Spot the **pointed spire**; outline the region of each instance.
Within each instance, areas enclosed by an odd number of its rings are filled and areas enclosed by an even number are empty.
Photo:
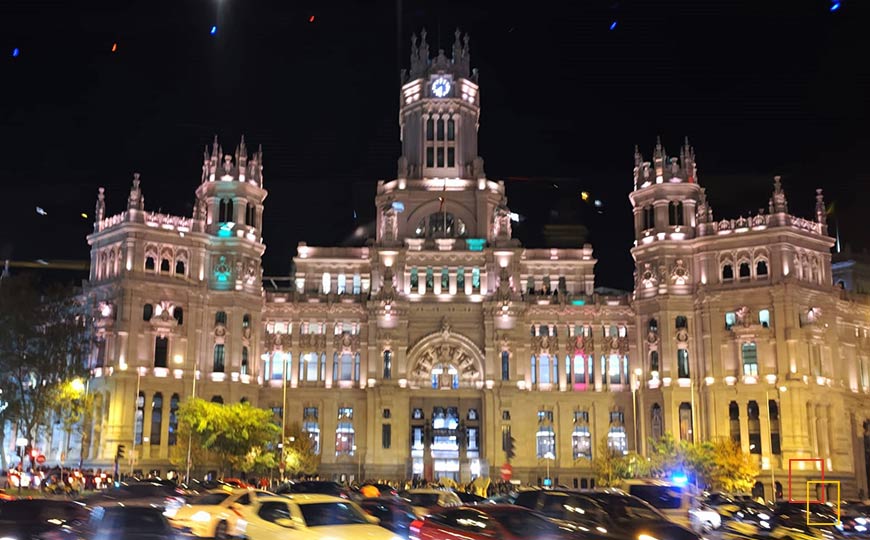
[[[215,134],[212,149],[211,158],[212,160],[221,158],[220,157],[220,148],[217,134]]]
[[[639,168],[642,165],[643,161],[643,157],[639,150],[639,146],[635,144],[634,151],[634,162],[635,166]]]
[[[656,180],[657,184],[663,181],[664,169],[664,165],[666,154],[663,146],[661,142],[661,137],[657,135],[657,139],[653,159],[655,170]]]
[[[817,222],[823,225],[827,225],[827,213],[824,201],[823,191],[820,187],[816,191],[816,206],[815,204],[816,220]]]
[[[98,232],[100,223],[105,217],[105,187],[98,187],[98,194],[95,211],[95,217],[94,230]]]
[[[245,141],[245,137],[242,133],[239,148],[240,146],[240,152],[242,156],[247,157],[247,151]]]
[[[140,173],[134,173],[130,194],[128,198],[128,210],[144,210],[144,197],[140,185]]]
[[[774,188],[770,206],[770,213],[788,213],[788,208],[787,201],[785,193],[782,188],[781,180],[781,176],[774,176]]]

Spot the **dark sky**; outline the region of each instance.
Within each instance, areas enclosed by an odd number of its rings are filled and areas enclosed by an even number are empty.
[[[250,146],[263,144],[267,197],[265,214],[266,274],[287,274],[298,240],[320,245],[338,242],[360,223],[372,219],[375,180],[394,177],[398,151],[398,68],[406,67],[411,32],[427,27],[431,49],[449,49],[456,25],[470,33],[472,65],[479,68],[482,99],[480,147],[490,179],[507,179],[511,207],[530,217],[520,234],[532,241],[552,211],[589,227],[596,250],[600,285],[630,288],[632,232],[628,201],[634,143],[649,157],[658,133],[673,155],[687,134],[696,148],[701,184],[706,186],[717,219],[765,208],[773,175],[781,173],[793,212],[810,216],[815,187],[824,187],[829,200],[835,200],[844,241],[860,247],[870,244],[865,223],[868,184],[870,71],[870,7],[865,0],[844,0],[839,11],[830,12],[831,0],[745,1],[741,0],[516,2],[393,1],[325,2],[251,0],[80,2],[0,0],[0,176],[4,190],[0,235],[0,257],[16,260],[87,259],[85,237],[92,224],[78,214],[92,214],[97,186],[106,186],[109,214],[123,209],[133,171],[141,172],[147,208],[190,215],[204,147],[218,133],[227,151],[243,132]],[[604,201],[603,216],[580,206],[581,189]]]

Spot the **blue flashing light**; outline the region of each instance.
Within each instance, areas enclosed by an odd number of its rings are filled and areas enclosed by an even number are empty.
[[[577,306],[581,306],[585,305],[586,301],[582,299],[578,299],[576,300],[572,300],[571,303],[572,305]]]
[[[680,472],[678,473],[674,473],[671,477],[671,481],[677,486],[681,487],[686,486],[688,482],[688,476],[684,473]]]
[[[551,478],[545,478],[543,482],[543,486],[546,487],[552,487],[553,482]]]
[[[397,212],[403,212],[405,209],[404,203],[399,201],[395,201],[393,202],[392,203],[392,209],[396,211]]]
[[[609,29],[611,31],[615,30],[615,29],[617,26],[617,21],[613,21],[610,26]]]
[[[833,2],[830,8],[830,11],[833,12],[837,11],[841,6],[841,3],[836,1],[834,2]]]
[[[18,57],[20,55],[20,51],[17,47],[13,49],[11,54],[13,58],[14,57]]]
[[[215,35],[217,32],[217,27],[216,25],[211,27],[210,32],[211,35]]]
[[[486,240],[482,238],[469,238],[465,240],[469,251],[483,251],[484,245],[485,247]]]

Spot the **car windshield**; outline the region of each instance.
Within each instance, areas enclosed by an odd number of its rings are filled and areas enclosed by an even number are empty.
[[[439,493],[406,493],[402,496],[410,501],[411,505],[421,507],[428,507],[438,505]]]
[[[656,510],[640,500],[635,499],[631,497],[619,496],[600,496],[595,498],[599,504],[613,521],[620,522],[627,522],[635,520],[662,520],[663,518]]]
[[[337,503],[308,503],[299,505],[304,521],[308,527],[343,525],[362,524],[368,523],[367,519],[350,503]]]
[[[658,509],[679,509],[682,503],[682,492],[678,487],[670,486],[642,485],[632,485],[629,490],[630,494],[643,500]]]
[[[512,510],[504,512],[499,512],[490,514],[503,528],[514,536],[522,538],[532,538],[538,535],[545,534],[551,534],[557,532],[558,526],[552,522],[534,513],[528,511]]]
[[[193,498],[190,502],[190,504],[195,505],[219,505],[229,497],[229,494],[225,493],[212,493]]]

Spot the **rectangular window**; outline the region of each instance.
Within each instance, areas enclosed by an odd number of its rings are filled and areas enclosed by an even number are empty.
[[[314,421],[305,421],[302,426],[303,432],[307,433],[313,444],[313,450],[315,455],[320,455],[320,431],[318,422]]]
[[[338,411],[338,418],[341,419],[353,420],[353,408],[347,407],[341,407]]]
[[[453,147],[448,147],[447,150],[447,166],[450,167],[454,167],[455,165],[455,148]]]
[[[163,368],[167,367],[168,355],[168,337],[157,336],[155,340],[154,362],[154,366]]]
[[[480,270],[477,266],[472,269],[472,289],[479,292],[480,288]]]
[[[225,370],[225,349],[223,344],[216,344],[214,350],[213,371],[217,373],[223,373]]]
[[[361,278],[359,274],[354,274],[353,279],[353,295],[357,295],[361,293]]]
[[[689,365],[689,355],[687,349],[678,349],[677,353],[678,369],[678,378],[689,378],[690,374]]]
[[[479,450],[479,432],[478,428],[468,427],[468,437],[467,450],[471,451],[475,451]]]
[[[502,450],[507,451],[511,444],[511,429],[510,425],[502,425]]]
[[[610,384],[620,384],[621,380],[620,359],[618,355],[612,354],[609,358],[609,366]]]
[[[382,449],[389,449],[391,446],[391,424],[382,424]]]
[[[731,330],[736,323],[736,312],[725,312],[725,326],[726,330]]]
[[[346,290],[346,275],[343,273],[339,273],[337,279],[337,291],[336,289],[337,294],[345,294]]]
[[[419,270],[415,267],[410,270],[410,285],[413,292],[417,292],[419,285]]]
[[[423,439],[424,435],[424,431],[423,427],[419,426],[413,426],[412,429],[412,450],[418,450],[422,451],[424,448],[424,443]]]
[[[743,373],[747,376],[758,376],[757,348],[755,343],[744,343],[742,346],[742,351]]]
[[[444,167],[444,148],[438,148],[437,151],[437,167]]]
[[[434,167],[434,148],[432,147],[427,147],[426,150],[426,166],[429,167]]]

